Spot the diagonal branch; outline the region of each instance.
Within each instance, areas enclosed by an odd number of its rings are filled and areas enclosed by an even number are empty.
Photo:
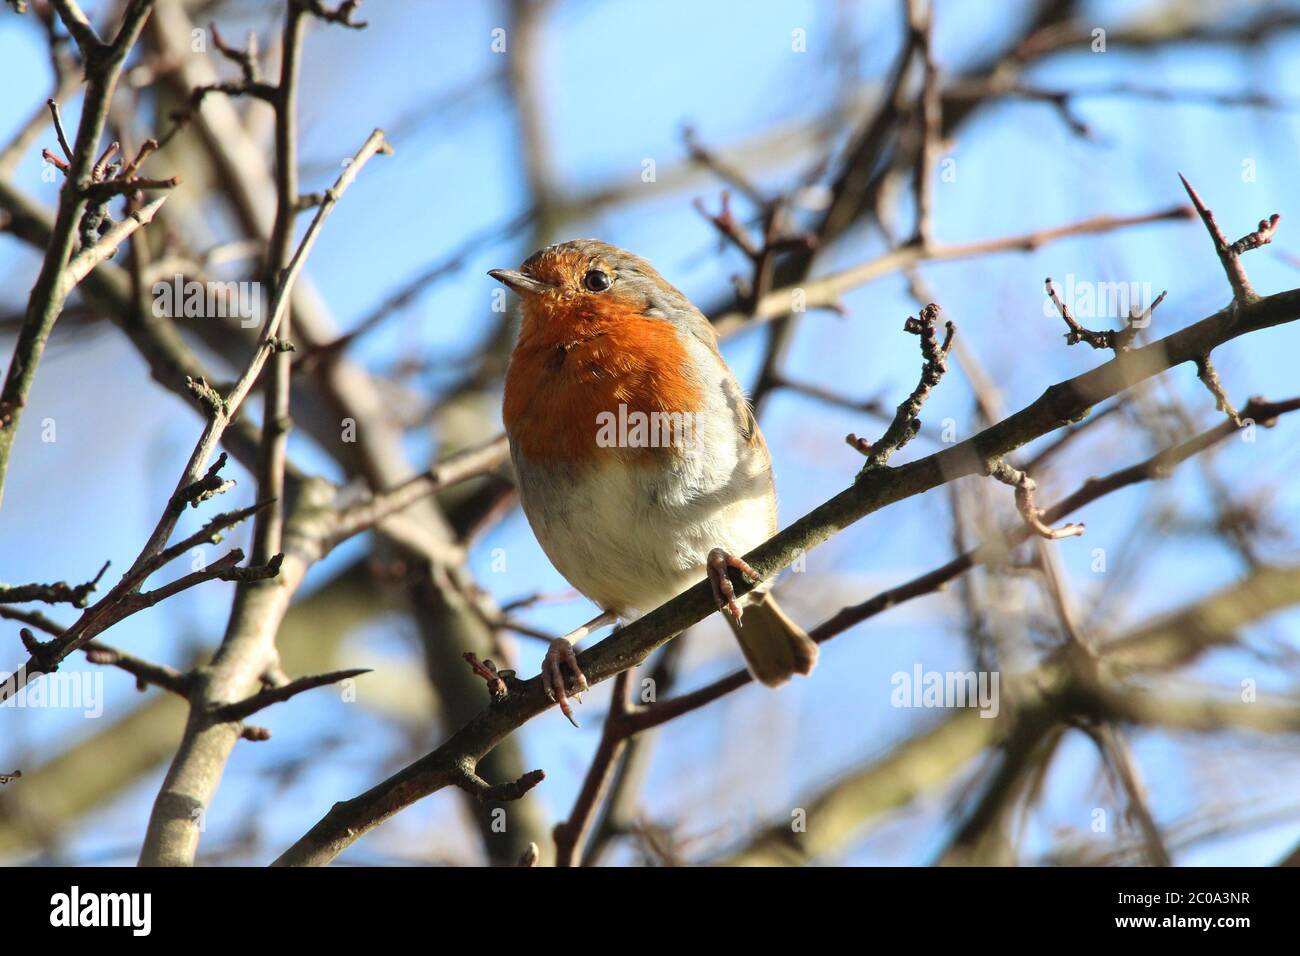
[[[69,150],[65,137],[61,137],[63,148],[69,152],[68,169],[60,195],[58,211],[38,276],[29,297],[26,312],[0,395],[0,506],[17,429],[48,339],[63,308],[67,293],[73,287],[65,276],[87,201],[85,190],[90,183],[110,103],[124,61],[142,29],[152,7],[151,0],[129,0],[121,26],[111,45],[104,45],[74,0],[56,0],[54,8],[81,47],[86,69],[87,86],[75,142]]]
[[[274,704],[284,702],[306,691],[357,677],[371,672],[370,668],[354,668],[299,678],[281,686],[265,689],[243,700],[216,708],[213,712],[214,719],[224,722],[238,722]]]
[[[1211,211],[1185,177],[1180,173],[1179,178],[1209,233],[1226,276],[1232,289],[1234,302],[1241,303],[1253,300],[1256,296],[1240,258],[1244,252],[1258,247],[1269,242],[1280,221],[1280,216],[1275,214],[1269,219],[1260,221],[1257,230],[1234,243],[1230,243]]]
[[[375,129],[326,195],[283,274],[270,316],[265,321],[255,352],[240,378],[224,398],[219,396],[210,404],[208,420],[158,524],[130,568],[114,588],[80,617],[61,637],[43,646],[40,660],[32,658],[0,687],[0,701],[23,689],[30,680],[57,666],[59,662],[129,614],[213,576],[212,572],[226,580],[253,580],[278,573],[279,558],[253,569],[234,568],[229,555],[222,562],[145,595],[135,591],[153,569],[186,506],[228,486],[216,474],[225,456],[210,470],[206,467],[224,432],[277,344],[276,333],[289,303],[289,293],[327,217],[367,161],[377,153],[390,152],[381,130]]]
[[[870,513],[963,476],[982,473],[990,463],[1041,436],[1083,418],[1095,404],[1238,336],[1300,319],[1300,290],[1290,290],[1240,306],[1232,323],[1224,322],[1222,311],[1142,348],[1121,353],[1097,368],[1048,388],[1037,401],[960,443],[906,465],[861,471],[853,485],[743,557],[764,578],[769,578],[803,554]],[[351,843],[409,804],[452,783],[464,760],[478,760],[524,723],[553,706],[537,678],[532,678],[498,704],[490,705],[437,749],[355,798],[339,803],[276,861],[277,865],[318,865],[328,862]],[[610,678],[644,660],[647,655],[716,610],[709,584],[703,581],[579,655],[579,664],[591,685]]]
[[[106,572],[110,563],[106,561],[94,578],[80,585],[72,586],[63,581],[50,584],[0,585],[0,603],[23,603],[31,601],[40,601],[46,603],[68,603],[78,608],[84,608]]]
[[[955,333],[955,325],[950,321],[946,321],[946,334],[941,345],[937,336],[936,327],[939,315],[939,307],[931,302],[923,308],[919,317],[909,317],[904,324],[904,331],[919,336],[924,362],[919,382],[913,391],[899,406],[884,435],[874,444],[868,443],[852,434],[846,437],[849,444],[868,456],[867,468],[884,467],[893,453],[906,444],[919,432],[921,425],[919,414],[930,393],[947,371],[947,358]]]

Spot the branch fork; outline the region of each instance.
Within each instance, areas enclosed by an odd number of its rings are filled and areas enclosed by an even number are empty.
[[[1167,296],[1167,291],[1162,291],[1153,302],[1140,312],[1131,311],[1127,325],[1122,330],[1090,330],[1083,326],[1075,319],[1066,303],[1058,295],[1053,281],[1050,276],[1045,279],[1046,292],[1069,328],[1065,336],[1068,346],[1084,342],[1095,349],[1108,349],[1117,353],[1128,351],[1139,329],[1145,326],[1151,315]]]
[[[1180,173],[1179,178],[1211,237],[1228,281],[1232,289],[1234,306],[1239,306],[1258,299],[1240,260],[1242,253],[1269,243],[1280,222],[1280,214],[1275,214],[1260,221],[1257,230],[1230,244],[1212,212],[1186,178]]]
[[[1059,528],[1053,528],[1042,521],[1044,511],[1036,506],[1034,499],[1036,484],[1027,473],[1015,468],[1001,458],[989,465],[987,469],[988,475],[1014,488],[1016,505],[1026,525],[1038,536],[1049,540],[1053,540],[1082,535],[1086,529],[1083,524],[1067,524]]]
[[[483,803],[516,801],[520,799],[545,779],[545,772],[539,768],[525,773],[515,781],[498,784],[490,784],[478,775],[476,766],[469,760],[460,764],[452,781],[454,785],[467,792]]]

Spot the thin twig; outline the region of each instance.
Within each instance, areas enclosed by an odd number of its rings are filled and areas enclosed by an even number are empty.
[[[243,700],[212,709],[212,719],[221,722],[238,722],[274,704],[285,702],[306,691],[352,679],[371,672],[369,668],[354,668],[299,678],[281,686],[267,688]]]
[[[920,430],[919,414],[932,389],[937,385],[947,370],[947,358],[955,333],[955,326],[950,320],[945,323],[946,333],[942,343],[938,340],[936,328],[939,317],[939,307],[932,302],[923,308],[918,317],[909,317],[904,324],[904,331],[919,336],[924,363],[918,384],[912,392],[897,408],[896,414],[881,438],[876,443],[867,443],[851,434],[846,439],[850,445],[869,457],[867,467],[883,467],[893,453],[908,443]]]
[[[573,867],[581,854],[582,844],[628,739],[635,732],[625,718],[632,712],[628,699],[628,689],[632,673],[631,668],[618,674],[612,687],[610,708],[604,723],[601,739],[578,796],[568,818],[554,828],[557,867]]]
[[[80,585],[72,586],[62,581],[51,584],[0,585],[0,603],[23,603],[31,601],[40,601],[46,603],[68,603],[78,608],[86,607],[90,595],[94,593],[109,566],[110,562],[106,561],[94,578]]]
[[[1081,524],[1070,524],[1054,529],[1042,522],[1042,511],[1036,507],[1033,496],[1037,486],[1026,472],[1016,469],[1004,460],[1000,459],[990,464],[988,471],[989,476],[1013,487],[1017,508],[1029,528],[1036,534],[1045,539],[1055,540],[1084,534],[1085,526]]]
[[[1197,358],[1196,362],[1197,370],[1197,376],[1215,398],[1216,410],[1224,412],[1233,423],[1239,427],[1243,424],[1240,414],[1234,407],[1228,397],[1215,367],[1208,354]]]
[[[472,795],[481,802],[508,802],[520,799],[545,779],[545,772],[539,769],[527,772],[515,781],[493,785],[484,780],[470,767],[465,766],[454,780],[454,784]]]
[[[1211,238],[1220,261],[1233,292],[1234,303],[1242,303],[1255,299],[1255,293],[1233,244],[1230,244],[1211,211],[1185,177],[1180,172],[1179,177],[1185,189]]]
[[[92,641],[82,648],[88,661],[96,665],[116,667],[136,677],[138,689],[142,691],[149,685],[157,686],[188,699],[193,683],[193,675],[183,673],[165,665],[156,664],[131,655],[97,641]]]

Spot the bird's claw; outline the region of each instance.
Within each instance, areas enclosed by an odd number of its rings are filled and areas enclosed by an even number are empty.
[[[736,600],[735,591],[727,572],[729,568],[735,568],[752,581],[757,584],[761,579],[757,572],[741,558],[732,555],[720,548],[715,548],[709,553],[707,561],[708,578],[712,587],[715,601],[719,609],[733,618],[737,626],[742,626],[742,611]]]
[[[574,696],[581,704],[581,693],[589,689],[589,685],[578,663],[573,646],[566,638],[558,638],[551,641],[543,661],[541,673],[544,688],[549,698],[557,703],[564,715],[575,728],[579,726],[573,715],[568,694],[565,667],[574,675]]]

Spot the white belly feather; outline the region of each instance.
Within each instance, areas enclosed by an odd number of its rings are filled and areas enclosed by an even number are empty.
[[[740,412],[720,396],[728,394],[743,402],[726,366],[699,341],[685,335],[688,350],[697,353],[695,367],[705,373],[700,387],[720,398],[695,417],[695,440],[682,449],[660,449],[652,456],[638,455],[623,448],[601,448],[595,461],[576,465],[527,461],[511,440],[512,455],[519,475],[523,509],[546,554],[567,580],[596,604],[627,619],[649,611],[704,578],[706,555],[716,547],[740,557],[777,532],[775,490],[768,456],[761,437],[752,445],[740,429]]]
[[[647,612],[705,577],[705,558],[717,546],[741,556],[775,533],[770,478],[766,473],[746,474],[747,468],[736,468],[709,493],[702,493],[697,483],[684,479],[692,464],[678,459],[667,467],[625,463],[612,457],[605,462],[579,470],[516,463],[531,474],[523,500],[524,510],[545,552],[566,580],[598,605],[629,617],[633,611]]]

